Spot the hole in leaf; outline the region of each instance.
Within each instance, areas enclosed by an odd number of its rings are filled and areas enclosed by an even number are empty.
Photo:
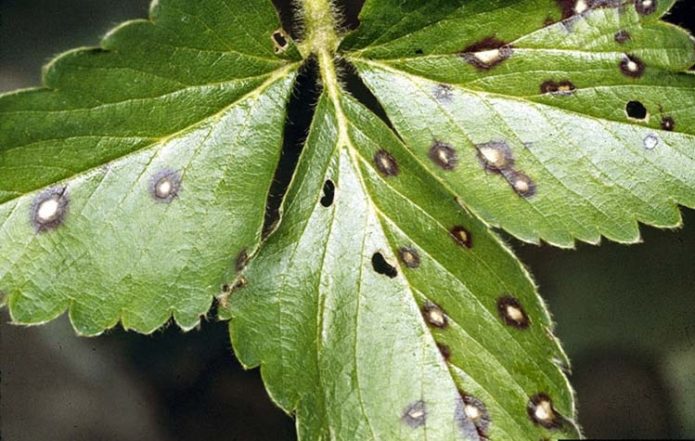
[[[63,223],[68,210],[69,200],[66,187],[57,187],[46,190],[38,195],[34,200],[31,207],[31,222],[34,227],[35,231],[40,233],[55,229]]]
[[[654,134],[650,134],[645,137],[643,142],[644,146],[645,149],[649,150],[653,150],[659,145],[660,141],[659,137]]]
[[[379,251],[372,256],[372,264],[374,271],[379,274],[384,275],[390,278],[394,278],[399,274],[396,268],[388,263],[384,257]]]
[[[625,110],[628,116],[628,117],[639,120],[645,120],[648,115],[648,111],[642,103],[638,101],[631,101],[627,103]]]
[[[272,40],[274,45],[274,49],[276,53],[280,53],[284,52],[287,48],[289,44],[289,35],[281,28],[272,33]]]
[[[323,191],[323,195],[320,201],[321,205],[326,208],[330,207],[333,203],[335,194],[335,185],[331,180],[327,180],[324,184]]]

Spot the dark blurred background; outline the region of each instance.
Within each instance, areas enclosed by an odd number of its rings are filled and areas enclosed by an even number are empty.
[[[8,326],[6,312],[1,313],[0,439],[10,441],[179,441],[196,439],[235,441],[278,441],[295,439],[293,421],[274,406],[265,393],[257,371],[244,372],[232,354],[224,323],[204,322],[200,330],[185,334],[172,327],[145,337],[116,329],[97,339],[75,338],[65,317],[44,327],[26,329]],[[628,247],[608,242],[599,247],[583,245],[572,251],[527,245],[510,240],[536,278],[558,324],[557,331],[573,362],[572,382],[577,390],[581,422],[588,436],[608,438],[695,438],[695,219],[695,212],[683,209],[685,228],[674,231],[660,231],[643,227],[644,243]],[[0,92],[40,84],[40,68],[55,54],[77,46],[97,44],[99,37],[122,20],[146,16],[149,0],[0,0]],[[682,0],[668,19],[695,31],[695,0]],[[288,157],[294,157],[309,115],[294,112],[288,143]],[[348,0],[346,16],[353,26],[361,2]],[[285,0],[277,0],[286,21],[292,17]],[[311,91],[305,92],[294,105],[311,103]]]

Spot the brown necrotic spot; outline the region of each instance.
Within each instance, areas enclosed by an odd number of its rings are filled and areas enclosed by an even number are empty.
[[[464,414],[475,426],[479,436],[486,437],[491,422],[488,410],[482,401],[475,397],[461,392],[461,396],[463,403],[463,410]]]
[[[472,248],[472,236],[470,232],[465,228],[461,226],[454,226],[450,231],[451,236],[457,244],[466,248]]]
[[[558,414],[553,405],[552,399],[546,393],[538,393],[530,398],[527,407],[527,413],[529,417],[535,424],[548,429],[557,429],[563,425],[563,418]]]
[[[235,268],[237,272],[240,272],[244,270],[248,264],[249,260],[249,256],[247,251],[246,249],[242,249],[237,256],[236,260],[235,261]]]
[[[393,176],[397,176],[399,173],[399,167],[394,157],[389,153],[384,150],[380,150],[375,154],[373,159],[375,164],[377,168],[381,174],[388,177]]]
[[[668,116],[666,116],[662,118],[661,124],[661,128],[666,131],[672,131],[675,129],[675,125],[676,125],[675,121],[672,117]]]
[[[441,343],[437,343],[437,347],[440,353],[445,361],[449,361],[449,360],[451,356],[451,352],[450,348],[446,345]]]
[[[408,247],[404,247],[399,249],[399,256],[402,263],[407,267],[412,269],[420,267],[420,257],[418,252],[414,248]]]
[[[527,329],[530,325],[530,321],[526,312],[520,302],[515,297],[508,295],[500,297],[497,301],[497,309],[500,317],[506,324],[519,329]]]
[[[631,101],[626,104],[625,111],[628,117],[633,119],[642,120],[646,120],[648,116],[648,111],[644,105],[638,101]]]
[[[642,60],[635,56],[631,55],[625,54],[622,59],[619,65],[622,73],[626,76],[634,78],[639,78],[645,73],[646,66]]]
[[[160,202],[168,203],[177,197],[181,189],[181,176],[179,172],[166,169],[155,174],[151,180],[150,191],[154,199]]]
[[[289,44],[289,36],[284,29],[279,29],[272,33],[271,37],[274,47],[275,53],[280,53],[284,52],[287,48]]]
[[[458,164],[458,157],[454,148],[449,144],[439,141],[435,141],[431,147],[428,155],[432,162],[444,170],[453,170]]]
[[[624,30],[619,30],[621,31],[616,32],[614,36],[615,41],[620,44],[623,44],[631,40],[631,35],[628,31]]]
[[[546,94],[571,95],[576,90],[576,86],[569,80],[565,80],[558,82],[551,80],[547,80],[540,85],[541,93]]]
[[[371,260],[374,271],[379,274],[384,275],[390,278],[395,278],[398,274],[397,270],[393,265],[389,264],[381,253],[377,252],[378,253],[374,253]]]
[[[414,429],[424,426],[426,422],[427,414],[426,406],[423,400],[419,400],[414,403],[410,404],[404,411],[401,419],[405,424]]]
[[[536,194],[536,186],[533,180],[525,174],[516,170],[502,170],[502,173],[505,178],[514,191],[520,196],[526,198],[530,198]]]
[[[488,37],[467,47],[462,51],[459,54],[464,60],[475,67],[480,70],[489,70],[511,57],[513,53],[513,49],[511,45],[494,37]]]
[[[422,313],[425,320],[428,324],[437,328],[446,328],[448,325],[448,319],[446,314],[440,306],[430,301],[426,301],[422,309]]]
[[[442,102],[450,102],[453,96],[453,90],[452,86],[445,84],[439,84],[434,87],[434,96],[437,101]]]
[[[69,203],[68,191],[66,187],[56,187],[44,191],[37,196],[34,200],[31,207],[31,222],[35,230],[40,233],[55,229],[62,225],[67,214]]]
[[[332,206],[334,200],[335,192],[335,187],[334,183],[330,180],[326,180],[324,184],[323,191],[323,195],[320,201],[321,205],[327,208]]]
[[[476,145],[479,160],[482,166],[487,170],[498,173],[513,166],[514,162],[512,152],[508,144],[503,141],[493,141],[486,143]]]
[[[635,8],[640,15],[648,15],[652,14],[657,11],[658,5],[658,0],[634,0]]]

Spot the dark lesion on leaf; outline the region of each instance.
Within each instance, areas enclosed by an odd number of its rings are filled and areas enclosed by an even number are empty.
[[[54,187],[41,192],[34,200],[31,206],[30,213],[30,220],[36,232],[41,233],[54,230],[63,224],[68,212],[70,202],[67,187]]]
[[[458,156],[456,151],[452,145],[441,141],[435,140],[430,148],[428,155],[432,162],[444,170],[450,171],[455,169],[459,162]]]
[[[476,434],[470,434],[474,436],[477,435],[478,439],[483,440],[488,440],[491,420],[487,407],[481,400],[463,391],[459,391],[461,399],[459,407],[457,411],[457,419],[462,430],[466,431],[468,427],[467,422],[472,422],[475,428]]]
[[[650,15],[657,11],[658,7],[658,0],[633,0],[635,7],[636,11],[641,15]]]
[[[530,325],[530,320],[523,306],[517,298],[507,294],[500,297],[497,301],[497,310],[499,315],[503,322],[510,326],[520,329],[528,329]]]
[[[472,235],[469,230],[462,226],[454,226],[450,231],[450,235],[454,240],[456,244],[463,247],[468,249],[472,248],[473,244],[473,239]]]
[[[485,170],[495,173],[501,173],[505,170],[510,169],[514,164],[514,159],[510,146],[504,141],[492,141],[490,142],[476,145],[477,155],[481,165],[483,166]]]
[[[441,343],[437,343],[437,347],[443,359],[448,362],[450,360],[451,356],[451,351],[450,347],[445,344]]]
[[[150,182],[150,192],[152,196],[157,202],[170,203],[178,196],[181,190],[182,176],[177,170],[165,169],[156,173],[152,178]]]
[[[423,400],[419,400],[407,406],[403,412],[401,419],[406,425],[413,429],[416,429],[425,425],[427,417],[427,411],[425,402]]]
[[[632,39],[631,35],[628,31],[624,30],[619,30],[621,31],[616,32],[614,36],[614,40],[619,44],[624,44],[631,40]]]
[[[520,196],[524,198],[530,198],[536,195],[537,187],[534,181],[526,174],[520,171],[513,169],[507,169],[502,171],[502,174],[513,190]]]
[[[464,60],[475,67],[480,70],[489,70],[502,63],[513,55],[513,47],[507,42],[500,40],[493,36],[490,36],[463,49],[459,54]]]
[[[664,116],[662,119],[661,124],[661,128],[666,131],[672,131],[675,129],[676,123],[673,117],[669,116]]]
[[[235,260],[235,269],[237,273],[241,272],[245,269],[248,264],[250,257],[247,250],[246,249],[242,249],[237,256]]]
[[[399,249],[399,257],[402,263],[407,267],[413,269],[420,267],[421,262],[419,254],[417,250],[411,247],[404,247]]]
[[[390,278],[395,278],[398,274],[397,269],[387,261],[381,252],[377,252],[372,255],[371,263],[374,271],[382,275],[386,276]]]
[[[642,77],[646,69],[646,65],[641,59],[636,56],[628,54],[625,54],[622,58],[619,64],[620,69],[623,75],[633,78],[638,78]]]
[[[453,96],[453,86],[446,84],[439,84],[434,87],[433,94],[436,100],[441,103],[449,103]]]
[[[572,95],[577,89],[575,85],[571,81],[567,80],[558,81],[552,80],[546,80],[541,84],[540,89],[542,94],[566,95]]]
[[[531,396],[527,404],[527,414],[534,424],[550,430],[560,429],[572,423],[554,408],[553,401],[547,393],[541,392]]]
[[[374,154],[373,160],[378,171],[384,176],[388,177],[397,176],[400,172],[398,164],[395,158],[388,152],[384,150],[381,150]]]
[[[444,310],[438,305],[433,302],[428,300],[425,303],[422,308],[422,313],[423,317],[428,324],[434,327],[442,329],[448,327],[448,319],[446,314]]]

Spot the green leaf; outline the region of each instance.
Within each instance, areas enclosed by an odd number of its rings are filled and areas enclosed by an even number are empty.
[[[494,439],[535,440],[545,437],[575,437],[573,395],[558,365],[566,365],[565,357],[552,335],[549,317],[526,272],[489,228],[466,212],[375,115],[346,95],[335,101],[325,94],[319,103],[306,147],[285,203],[284,220],[238,280],[239,289],[233,293],[230,310],[232,343],[239,358],[248,367],[262,366],[262,374],[273,399],[288,412],[296,412],[300,439]],[[530,418],[528,408],[536,397],[551,397],[554,417],[539,423]]]
[[[639,238],[638,221],[661,227],[675,227],[682,221],[676,203],[695,208],[695,115],[695,74],[683,72],[695,63],[694,40],[680,29],[658,20],[672,5],[674,1],[620,1],[598,2],[541,0],[454,2],[368,1],[361,17],[365,27],[347,38],[342,45],[368,87],[375,94],[409,149],[470,209],[489,224],[502,227],[524,241],[538,242],[540,238],[558,246],[571,246],[575,239],[596,243],[602,235],[619,242],[636,242]],[[456,162],[443,169],[434,156],[436,143],[449,145]],[[385,11],[397,8],[409,14],[384,19]],[[379,33],[366,26],[378,20]]]
[[[6,294],[13,321],[25,324],[46,322],[69,308],[72,323],[80,334],[95,335],[121,321],[124,327],[147,333],[156,329],[172,316],[184,330],[196,326],[224,282],[233,277],[236,256],[259,245],[266,198],[279,158],[286,102],[292,86],[298,53],[292,45],[276,56],[272,35],[281,26],[270,1],[169,0],[154,3],[150,19],[125,23],[105,37],[98,49],[82,49],[64,54],[45,68],[45,87],[0,96],[0,290]]]

